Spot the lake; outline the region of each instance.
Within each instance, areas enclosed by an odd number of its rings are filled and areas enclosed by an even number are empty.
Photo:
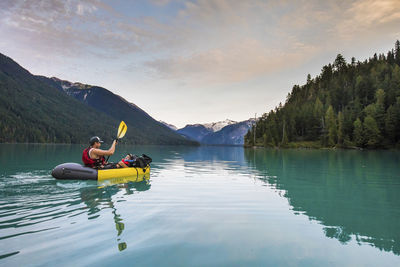
[[[93,181],[66,181],[53,179],[49,173],[56,165],[66,162],[80,162],[83,145],[51,145],[1,144],[0,149],[0,266],[48,265],[52,266],[288,266],[400,266],[400,151],[300,150],[245,149],[241,147],[217,147],[117,146],[117,152],[110,159],[117,162],[125,153],[146,154],[153,158],[150,178],[138,182],[128,181],[118,184]]]

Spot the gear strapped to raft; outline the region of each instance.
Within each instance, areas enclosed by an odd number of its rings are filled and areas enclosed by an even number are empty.
[[[139,168],[146,169],[152,161],[152,159],[148,156],[144,154],[143,153],[140,157],[136,155],[131,155],[130,154],[131,158],[130,160],[123,159],[122,162],[126,164],[129,167],[135,167]]]

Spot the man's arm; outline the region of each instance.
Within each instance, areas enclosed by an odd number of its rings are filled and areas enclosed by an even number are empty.
[[[107,150],[95,149],[97,148],[92,149],[91,153],[92,153],[98,156],[108,156],[113,155],[115,151],[116,141],[117,140],[114,140],[110,148]]]

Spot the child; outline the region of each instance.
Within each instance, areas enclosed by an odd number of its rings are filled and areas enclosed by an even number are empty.
[[[134,163],[134,158],[132,154],[127,154],[119,163],[118,161],[117,168],[123,167],[121,168],[126,168],[132,166],[133,161]]]

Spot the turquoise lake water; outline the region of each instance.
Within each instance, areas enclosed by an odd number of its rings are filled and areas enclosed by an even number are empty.
[[[234,266],[400,266],[400,152],[392,151],[306,150],[283,150],[245,149],[241,147],[196,147],[118,146],[116,154],[110,159],[116,161],[128,152],[150,155],[153,159],[150,179],[139,182],[130,182],[122,184],[99,183],[95,181],[66,181],[53,179],[50,174],[52,167],[65,162],[80,162],[82,145],[10,145],[2,144],[0,148],[0,266]]]

